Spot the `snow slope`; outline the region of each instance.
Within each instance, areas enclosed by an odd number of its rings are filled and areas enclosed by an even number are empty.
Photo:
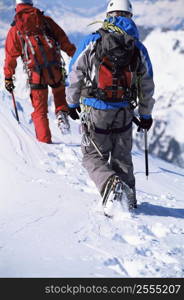
[[[36,141],[31,116],[32,109],[29,98],[29,90],[25,87],[26,77],[22,70],[22,65],[19,60],[16,75],[17,79],[15,93],[21,124],[17,124],[14,114],[11,97],[4,89],[3,74],[1,68],[0,77],[0,135],[1,139],[0,158],[0,277],[175,277],[184,277],[184,266],[183,262],[184,248],[184,170],[162,161],[153,156],[149,158],[149,180],[145,179],[144,168],[144,153],[140,151],[134,146],[133,155],[137,185],[138,208],[133,215],[119,214],[113,220],[105,218],[101,211],[101,200],[94,185],[81,165],[82,155],[79,145],[81,137],[79,133],[79,123],[71,121],[73,135],[63,138],[56,125],[51,93],[49,97],[49,115],[54,144],[50,145],[40,143]],[[157,83],[156,97],[159,99],[157,112],[159,117],[166,118],[168,105],[178,106],[176,110],[176,118],[171,122],[179,122],[173,134],[182,142],[182,132],[177,130],[183,125],[182,78],[183,53],[182,33],[164,32],[157,29],[149,35],[145,42],[149,49],[155,70]],[[0,41],[0,64],[2,69],[4,55],[3,45],[7,27],[5,20],[1,18]],[[90,18],[85,18],[86,24],[81,22],[81,12],[75,24],[87,25]],[[5,16],[1,6],[8,1],[0,1],[0,13]],[[68,21],[68,15],[64,19],[58,15],[60,23]],[[173,50],[175,55],[175,61],[171,61]],[[176,59],[180,68],[176,73]],[[149,142],[153,139],[150,131],[149,136]],[[153,47],[155,43],[159,44],[159,48]],[[136,5],[142,5],[138,1],[134,1]],[[180,85],[174,80],[176,75]],[[168,53],[162,55],[167,47]],[[178,100],[175,104],[175,92]],[[165,99],[169,99],[166,106]],[[181,41],[178,47],[177,40]],[[165,94],[168,86],[169,92]]]
[[[72,135],[62,138],[55,123],[52,104],[50,98],[49,114],[54,143],[50,145],[40,143],[35,140],[33,126],[29,119],[30,103],[16,96],[21,122],[20,126],[15,120],[10,99],[6,92],[1,91],[0,130],[1,141],[0,154],[0,266],[0,277],[184,277],[183,257],[184,253],[184,205],[183,201],[184,191],[184,171],[150,156],[150,171],[149,180],[146,180],[144,172],[144,155],[134,147],[133,156],[137,186],[138,208],[133,215],[123,214],[117,214],[114,220],[104,217],[101,210],[101,199],[94,186],[81,164],[82,157],[79,145],[81,136],[78,132],[80,124],[72,122]]]

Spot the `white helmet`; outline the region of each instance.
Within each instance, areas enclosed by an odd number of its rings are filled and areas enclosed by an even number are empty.
[[[19,4],[28,4],[33,5],[33,1],[31,0],[16,0],[16,4],[18,5]]]
[[[113,11],[123,11],[128,12],[132,14],[133,14],[132,11],[132,6],[129,0],[110,0],[108,4],[107,11],[106,13],[109,13]]]

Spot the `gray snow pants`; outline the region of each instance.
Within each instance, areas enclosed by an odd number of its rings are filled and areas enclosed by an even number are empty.
[[[131,149],[132,151],[132,125],[133,111],[128,107],[114,110],[98,110],[94,108],[91,108],[89,113],[90,127],[90,136],[95,142],[103,155],[103,157],[101,157],[93,145],[86,146],[82,145],[83,161],[83,165],[86,169],[91,179],[92,179],[101,195],[102,195],[107,181],[113,175],[117,175],[127,184],[132,188],[135,188],[135,178],[133,172],[133,167]],[[110,164],[108,162],[110,154],[111,157]]]

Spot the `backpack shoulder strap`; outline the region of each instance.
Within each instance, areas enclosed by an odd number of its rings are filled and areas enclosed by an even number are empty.
[[[45,15],[44,18],[44,23],[45,31],[46,35],[47,35],[54,40],[57,45],[59,43],[57,38],[56,35],[55,35],[51,25],[49,22],[49,21]]]
[[[101,61],[102,51],[102,39],[105,35],[106,33],[107,35],[107,30],[103,29],[104,28],[100,28],[95,32],[94,33],[94,34],[98,33],[100,36],[100,37],[96,42],[95,46],[92,52],[93,54],[95,51],[95,55],[96,61],[95,63],[99,63]]]

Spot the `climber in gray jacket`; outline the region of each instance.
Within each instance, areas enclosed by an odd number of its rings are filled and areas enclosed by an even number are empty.
[[[155,102],[153,98],[154,91],[154,87],[152,65],[146,48],[139,40],[139,34],[136,26],[132,19],[132,6],[129,0],[111,0],[108,5],[107,10],[107,15],[102,28],[96,32],[89,35],[80,45],[71,61],[69,70],[68,83],[66,90],[66,97],[69,108],[70,117],[75,120],[79,118],[78,112],[82,109],[81,118],[82,123],[85,124],[85,135],[88,136],[88,142],[82,143],[83,161],[83,165],[88,170],[89,175],[96,185],[103,199],[103,204],[105,208],[109,201],[121,200],[124,192],[130,196],[128,201],[129,209],[136,208],[137,206],[135,183],[131,151],[132,149],[132,122],[136,105],[138,105],[138,111],[140,118],[140,127],[148,131],[152,124],[152,110]]]

